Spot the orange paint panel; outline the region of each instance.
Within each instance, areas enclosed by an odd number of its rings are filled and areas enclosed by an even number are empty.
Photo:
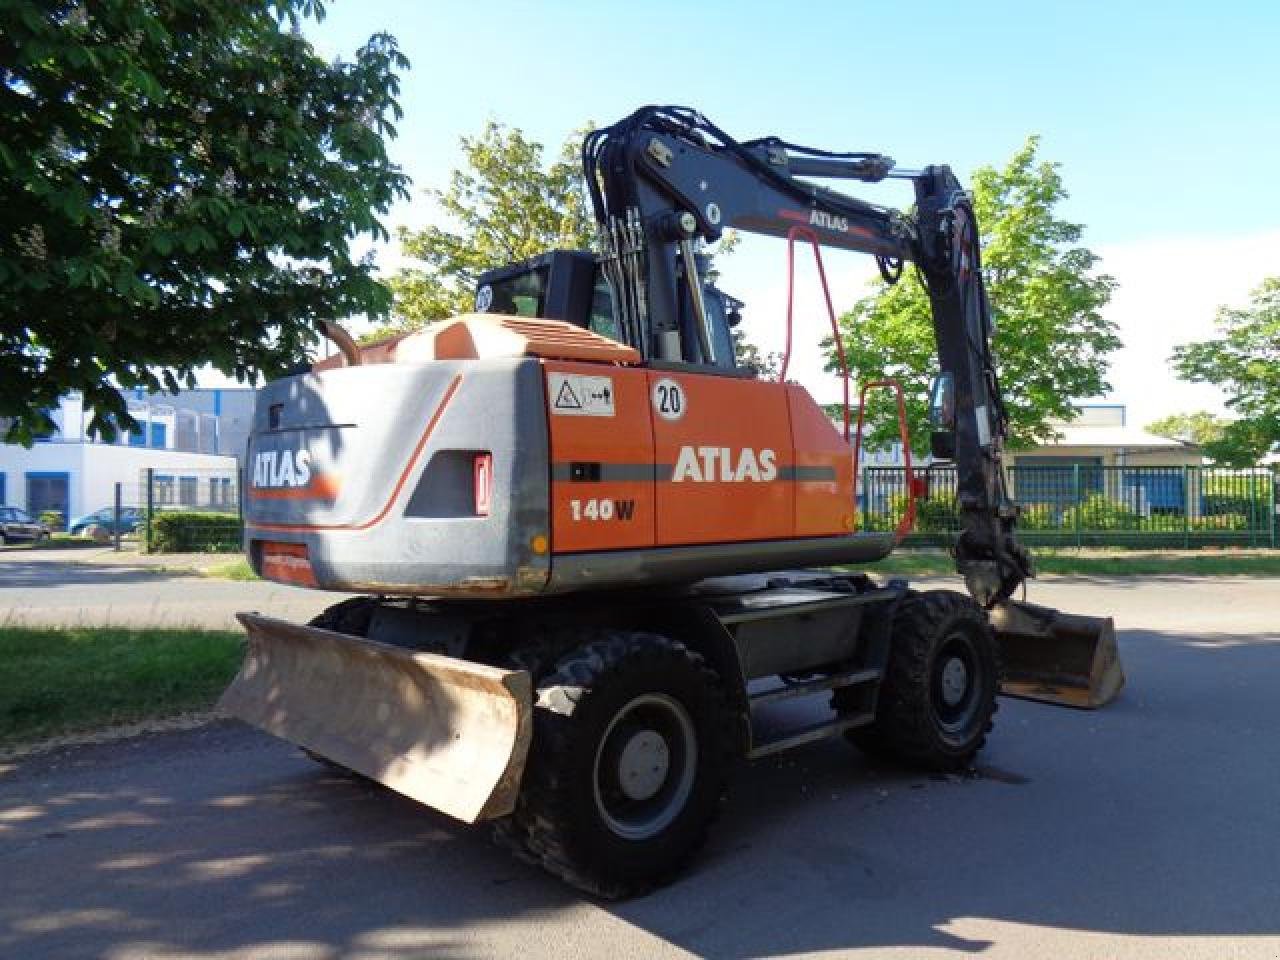
[[[648,370],[648,378],[655,451],[659,477],[656,487],[658,545],[727,542],[791,537],[793,533],[795,484],[787,479],[793,465],[790,420],[784,384],[704,374]]]
[[[543,363],[548,385],[547,399],[551,457],[552,549],[557,553],[607,550],[653,546],[655,524],[653,471],[654,453],[645,370],[602,364],[549,361]],[[592,397],[578,395],[590,391]]]
[[[853,529],[853,469],[851,445],[845,442],[841,429],[834,425],[803,387],[792,384],[787,386],[787,400],[790,410],[794,444],[796,472],[795,495],[795,536],[816,536],[846,534]]]
[[[315,474],[306,486],[293,488],[264,488],[250,487],[248,494],[251,499],[318,499],[332,502],[337,498],[340,488],[340,482],[337,476],[330,474]]]
[[[272,581],[314,587],[318,584],[310,564],[306,544],[274,542],[264,542],[262,546],[262,575]]]

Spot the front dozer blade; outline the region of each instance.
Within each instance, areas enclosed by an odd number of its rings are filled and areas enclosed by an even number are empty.
[[[465,822],[501,816],[513,811],[530,740],[532,721],[531,681],[528,672],[503,670],[450,657],[420,652],[249,613],[237,614],[248,633],[248,652],[237,676],[218,704],[223,711]]]
[[[1113,619],[1065,614],[1051,608],[1009,600],[995,606],[990,613],[990,620],[1001,648],[1005,675],[1002,692],[1008,695],[1074,707],[1093,708],[1104,706],[1117,696],[1124,684]]]

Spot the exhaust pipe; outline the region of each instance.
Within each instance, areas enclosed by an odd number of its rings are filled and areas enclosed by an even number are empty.
[[[362,364],[362,355],[360,346],[345,328],[334,321],[323,319],[317,322],[321,333],[334,344],[342,355],[347,366],[358,366]]]

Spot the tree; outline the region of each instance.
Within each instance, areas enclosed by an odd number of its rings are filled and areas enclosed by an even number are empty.
[[[1116,285],[1112,277],[1095,272],[1099,257],[1078,244],[1084,228],[1057,217],[1054,210],[1067,196],[1057,164],[1037,160],[1039,137],[1031,136],[1002,170],[982,166],[973,174],[973,203],[981,232],[984,278],[996,325],[994,347],[1013,445],[1027,446],[1053,437],[1052,420],[1069,420],[1074,414],[1072,399],[1106,392],[1107,355],[1121,345],[1113,325],[1100,313]],[[914,449],[927,450],[927,392],[938,365],[928,298],[914,272],[905,272],[895,286],[878,281],[878,289],[840,319],[849,369],[862,381],[892,376],[904,384]],[[868,402],[868,438],[873,447],[886,445],[899,437],[894,405],[887,391],[877,391]],[[827,369],[836,368],[833,349]]]
[[[389,282],[395,296],[395,320],[378,335],[410,329],[472,309],[476,279],[482,272],[558,248],[590,249],[595,229],[576,155],[582,132],[570,137],[551,166],[543,165],[543,145],[527,138],[521,130],[490,121],[479,136],[460,139],[466,166],[453,170],[448,188],[426,190],[450,224],[446,227],[432,225],[416,232],[403,227],[398,230],[402,253],[421,262],[421,267],[399,271]]]
[[[765,353],[754,343],[747,339],[740,329],[733,329],[732,335],[737,366],[753,368],[762,379],[777,379],[781,371],[781,353],[772,351]]]
[[[1251,303],[1245,308],[1219,307],[1216,324],[1219,336],[1212,340],[1186,344],[1176,348],[1171,361],[1179,377],[1190,381],[1209,383],[1222,387],[1227,394],[1227,406],[1240,417],[1224,427],[1221,437],[1206,446],[1205,453],[1219,462],[1235,466],[1251,466],[1280,442],[1280,280],[1280,276],[1266,279],[1251,294]]]
[[[1190,443],[1203,447],[1220,439],[1224,430],[1231,422],[1206,411],[1173,414],[1151,423],[1147,426],[1147,430],[1155,435]]]
[[[7,0],[0,7],[0,195],[6,226],[0,241],[0,417],[12,418],[5,439],[24,443],[53,427],[47,413],[67,391],[82,390],[94,432],[113,438],[118,426],[134,426],[118,388],[176,389],[206,363],[243,381],[282,374],[306,355],[321,320],[387,311],[391,295],[374,277],[372,262],[352,259],[350,241],[361,234],[386,235],[378,219],[405,190],[407,179],[387,157],[383,141],[399,117],[397,71],[408,67],[392,36],[377,34],[348,62],[321,60],[300,32],[300,17],[324,15],[320,0],[98,0],[92,3]]]

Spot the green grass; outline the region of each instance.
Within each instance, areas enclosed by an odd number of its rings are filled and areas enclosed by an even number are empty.
[[[1037,573],[1084,576],[1125,576],[1178,575],[1215,576],[1221,575],[1280,576],[1280,552],[1246,552],[1216,551],[1206,549],[1179,553],[1134,551],[1081,552],[1069,551],[1033,551]],[[942,575],[955,573],[952,558],[941,550],[899,550],[871,568],[871,572],[910,575]]]
[[[242,557],[234,561],[206,568],[202,571],[203,575],[212,577],[237,581],[252,581],[261,579],[254,573],[246,558]]]
[[[0,627],[0,747],[112,725],[168,716],[210,707],[234,675],[241,658],[243,636],[234,632],[187,629],[79,628],[44,628]]]

